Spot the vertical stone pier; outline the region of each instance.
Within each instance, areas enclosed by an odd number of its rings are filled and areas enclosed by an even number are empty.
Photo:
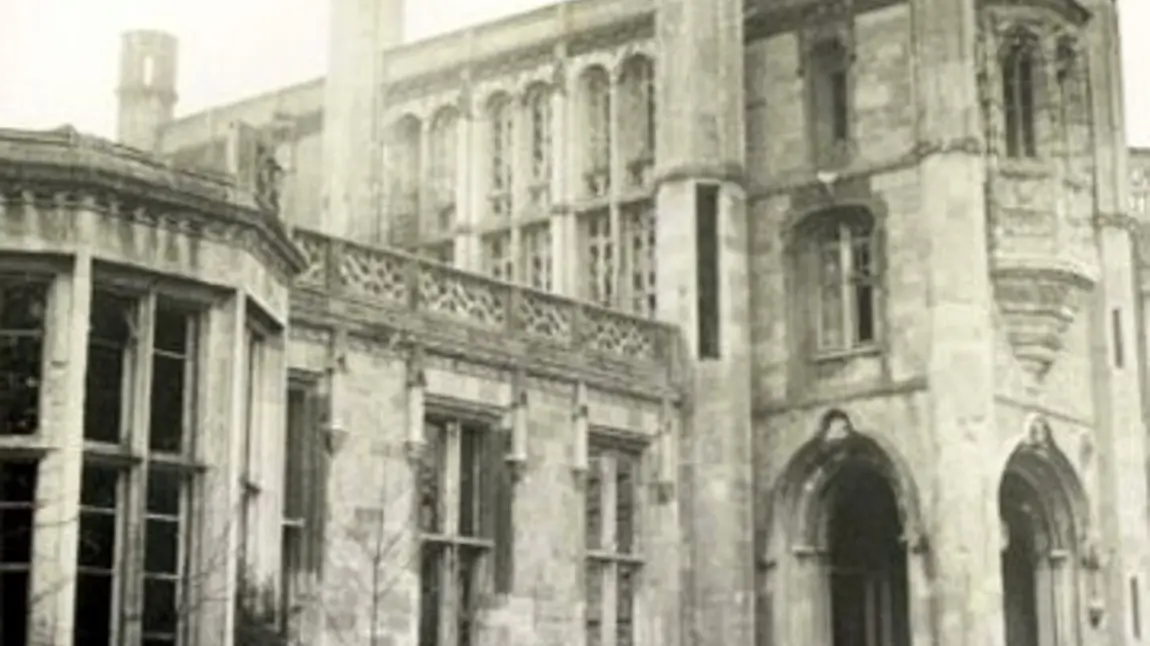
[[[683,644],[751,645],[753,638],[754,575],[752,539],[752,518],[749,301],[745,193],[743,2],[739,0],[661,0],[657,1],[657,200],[658,316],[681,326],[693,361],[693,401],[687,406],[681,448],[681,494],[685,537],[690,550],[685,563]]]

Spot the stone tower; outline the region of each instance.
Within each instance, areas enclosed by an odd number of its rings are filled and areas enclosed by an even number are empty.
[[[683,613],[684,644],[750,644],[753,634],[753,563],[750,539],[752,526],[749,305],[745,179],[743,0],[659,0],[656,4],[658,122],[657,139],[657,197],[658,317],[680,325],[695,366],[681,449],[682,517],[688,550],[684,584],[694,607]]]
[[[160,31],[139,30],[125,33],[122,37],[118,98],[117,138],[121,143],[150,152],[158,152],[159,129],[172,119],[177,97],[178,42],[174,36]]]
[[[382,165],[382,117],[385,76],[385,52],[403,42],[404,0],[333,0],[330,4],[329,61],[324,93],[322,230],[328,234],[377,243],[386,242],[386,224],[383,220],[381,181],[385,174]]]

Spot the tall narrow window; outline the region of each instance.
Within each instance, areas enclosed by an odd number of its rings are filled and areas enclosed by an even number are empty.
[[[851,136],[850,107],[849,53],[844,45],[836,39],[817,44],[812,53],[810,71],[810,88],[816,161],[821,166],[833,166],[845,162]]]
[[[1122,322],[1122,314],[1120,308],[1115,308],[1111,310],[1112,333],[1113,361],[1115,367],[1120,369],[1124,367],[1124,338]]]
[[[628,242],[626,262],[628,268],[630,305],[633,313],[646,317],[654,317],[656,312],[656,257],[655,253],[656,231],[654,207],[652,202],[644,200],[627,206],[623,212]]]
[[[514,112],[510,98],[505,94],[500,93],[492,97],[488,105],[488,111],[490,135],[490,182],[489,209],[490,217],[497,220],[509,217],[512,213],[514,133]]]
[[[581,222],[584,251],[583,258],[586,267],[585,278],[585,293],[587,298],[598,305],[612,306],[615,302],[616,247],[612,230],[610,213],[606,210],[597,210],[581,216]]]
[[[477,644],[476,623],[476,605],[482,592],[492,588],[501,593],[500,576],[510,572],[510,549],[496,549],[507,545],[511,525],[507,518],[499,519],[497,511],[509,509],[505,503],[509,482],[505,474],[506,433],[495,431],[488,425],[450,417],[431,416],[427,421],[427,445],[419,471],[418,520],[421,537],[419,646],[472,646]]]
[[[1030,33],[1018,31],[1011,35],[1002,62],[1002,70],[1005,142],[1007,156],[1016,158],[1036,156],[1036,76],[1038,72],[1035,53],[1038,42]]]
[[[458,111],[453,107],[441,108],[433,119],[430,137],[431,207],[428,214],[431,218],[426,231],[433,236],[450,233],[455,223],[456,213],[457,158],[458,152]]]
[[[711,185],[696,186],[696,280],[697,302],[697,340],[699,357],[703,359],[717,359],[720,355],[720,290],[719,265],[720,261],[718,207],[718,187]]]
[[[391,179],[389,183],[388,210],[391,223],[390,233],[393,244],[404,246],[414,244],[420,235],[421,189],[423,155],[422,146],[422,121],[411,115],[407,115],[396,123],[391,134],[389,151]]]
[[[89,462],[83,465],[82,472],[77,563],[77,581],[73,643],[78,644],[90,644],[94,646],[108,646],[115,642],[113,619],[117,597],[117,566],[121,563],[118,536],[120,532],[120,491],[121,473],[118,468]]]
[[[535,84],[527,91],[527,107],[530,124],[531,148],[531,168],[530,195],[532,203],[540,215],[546,215],[550,204],[550,187],[552,163],[552,112],[551,107],[552,93],[545,85]]]
[[[252,563],[254,549],[258,549],[253,523],[258,516],[261,490],[259,469],[261,449],[263,406],[263,381],[266,341],[262,333],[250,327],[245,331],[246,349],[244,360],[245,410],[244,428],[242,429],[239,483],[241,498],[238,516],[237,582],[244,593],[253,592],[245,587],[251,583],[248,576]]]
[[[507,281],[513,281],[515,277],[514,259],[511,252],[511,235],[509,231],[504,230],[486,235],[482,238],[482,255],[485,269],[488,274],[497,279]]]
[[[836,352],[869,346],[877,341],[876,296],[878,281],[872,219],[870,215],[860,210],[845,210],[819,214],[807,230],[810,265],[803,273],[817,277],[817,289],[812,289],[818,352]]]
[[[611,131],[611,84],[607,71],[601,67],[592,67],[582,75],[583,115],[582,122],[585,143],[583,173],[585,197],[605,197],[610,191],[610,163],[612,142]]]
[[[143,643],[150,645],[176,644],[181,630],[179,608],[184,604],[190,486],[196,467],[193,458],[196,419],[198,312],[163,295],[140,293],[129,295],[97,288],[93,291],[88,343],[92,355],[87,365],[84,432],[85,440],[81,484],[73,642],[102,646],[118,643],[123,637],[122,617],[140,617]],[[143,581],[142,595],[120,595],[128,581]],[[143,529],[142,542],[127,550],[131,527]],[[150,368],[151,378],[143,381],[137,377]]]
[[[527,283],[533,288],[548,291],[552,289],[552,267],[550,226],[547,222],[524,227],[522,231],[523,250],[525,255],[523,265],[527,274]]]
[[[585,627],[587,644],[605,646],[632,646],[635,642],[636,619],[634,613],[638,579],[643,564],[639,540],[641,452],[636,448],[597,441],[592,445],[585,498],[586,606]]]
[[[38,430],[41,369],[43,361],[47,284],[22,276],[0,275],[0,435],[32,435]]]
[[[32,578],[32,548],[38,467],[36,462],[4,460],[0,464],[0,643],[25,645],[28,638],[28,616],[31,609],[31,600],[29,590]]]
[[[1137,576],[1132,576],[1129,579],[1131,614],[1131,628],[1134,639],[1140,641],[1142,632],[1141,623],[1141,606],[1139,581]]]
[[[301,606],[307,585],[307,574],[311,554],[307,533],[319,528],[308,521],[317,510],[312,508],[312,500],[322,500],[322,496],[313,492],[322,486],[317,438],[313,434],[314,414],[311,391],[316,386],[309,384],[291,383],[287,393],[287,423],[285,437],[284,484],[282,530],[282,560],[281,575],[282,607],[281,612],[288,634],[292,635],[292,620]]]
[[[655,133],[654,65],[648,57],[641,55],[631,56],[624,64],[620,88],[624,103],[618,117],[627,173],[628,186],[632,188],[649,187],[654,160]]]
[[[92,295],[88,345],[89,364],[99,366],[99,370],[88,370],[86,378],[84,433],[85,440],[113,444],[119,443],[126,434],[129,419],[125,413],[131,409],[132,379],[135,357],[134,351],[136,310],[133,299],[102,290],[96,290]]]

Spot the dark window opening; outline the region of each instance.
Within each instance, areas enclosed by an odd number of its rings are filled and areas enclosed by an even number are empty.
[[[877,308],[878,274],[875,237],[869,213],[831,213],[818,215],[814,226],[808,230],[810,236],[812,273],[817,279],[817,290],[813,290],[818,351],[823,352],[836,352],[873,345],[877,340],[878,316]]]
[[[830,505],[830,582],[833,646],[868,646],[874,644],[905,646],[910,643],[906,551],[903,543],[903,529],[894,493],[887,481],[867,466],[849,463],[837,477],[844,480],[834,489],[839,492]]]
[[[149,447],[152,451],[178,453],[184,449],[185,425],[189,423],[188,410],[192,395],[190,385],[190,371],[193,361],[192,353],[194,349],[191,339],[194,331],[193,316],[187,311],[162,300],[156,306],[152,375]]]
[[[82,477],[77,557],[78,573],[75,601],[75,620],[73,628],[73,642],[77,644],[91,644],[95,646],[108,646],[112,641],[112,619],[117,555],[118,495],[119,472],[113,468],[85,463],[82,468]]]
[[[820,166],[837,165],[844,161],[845,147],[851,136],[849,54],[846,46],[837,40],[830,40],[816,45],[811,54],[809,78],[809,89],[811,105],[810,117],[813,122],[814,144],[816,161]]]
[[[601,644],[607,636],[613,636],[616,644],[633,645],[635,640],[635,604],[642,564],[639,560],[638,520],[641,516],[639,496],[641,455],[641,448],[599,438],[592,442],[584,498],[587,560],[585,574],[587,578],[586,619],[585,629],[587,644]],[[614,598],[613,613],[605,604],[607,598]]]
[[[513,537],[511,533],[512,481],[505,458],[509,447],[508,432],[491,428],[484,424],[430,415],[425,421],[425,447],[419,472],[419,520],[422,546],[420,591],[421,603],[418,640],[420,645],[437,646],[444,629],[455,632],[457,644],[476,643],[476,613],[482,576],[491,576],[497,593],[509,592],[511,587]],[[449,499],[446,494],[450,489],[459,493]]]
[[[1112,328],[1113,358],[1115,367],[1120,369],[1124,367],[1124,342],[1121,313],[1121,309],[1115,308],[1111,313]]]
[[[35,462],[19,461],[0,462],[0,644],[26,644],[28,636],[28,617],[30,610],[30,593],[35,500],[38,474],[38,466]]]
[[[145,641],[158,644],[176,644],[178,626],[178,614],[181,573],[182,504],[183,476],[177,472],[151,466],[147,472],[145,517],[143,630]]]
[[[127,409],[125,395],[130,389],[131,360],[130,354],[134,333],[135,304],[131,300],[98,290],[93,293],[90,315],[85,399],[84,436],[86,440],[110,443],[119,442],[126,427],[125,413]]]
[[[1019,40],[1011,48],[1002,62],[1002,73],[1004,104],[1004,123],[1007,156],[1016,158],[1036,156],[1036,103],[1035,99],[1036,63],[1034,53],[1035,43],[1031,37],[1024,35],[1014,36]]]
[[[845,142],[849,137],[848,124],[848,114],[847,75],[844,70],[836,70],[829,75],[830,91],[830,99],[832,115],[832,134],[834,142]]]
[[[1140,588],[1138,578],[1135,576],[1129,578],[1131,613],[1131,627],[1133,636],[1137,640],[1141,640],[1141,613]]]
[[[696,255],[698,338],[698,352],[700,359],[716,359],[720,357],[720,301],[718,209],[718,187],[711,185],[696,186]]]
[[[39,419],[39,402],[43,356],[47,291],[47,284],[10,276],[0,276],[0,435],[31,435],[37,431]]]

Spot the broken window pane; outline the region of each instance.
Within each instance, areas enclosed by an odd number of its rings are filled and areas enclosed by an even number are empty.
[[[134,303],[130,300],[108,292],[98,290],[93,293],[90,314],[85,402],[84,436],[86,440],[114,443],[118,442],[124,429],[125,393],[129,391],[130,360],[129,355],[135,311]]]
[[[47,291],[47,284],[11,276],[0,276],[0,435],[29,435],[36,432],[38,425],[38,411],[43,355],[44,325]]]
[[[187,377],[191,360],[191,348],[188,341],[193,324],[189,313],[161,300],[156,307],[156,312],[151,399],[150,449],[154,451],[178,452],[182,450],[189,397]]]
[[[0,462],[0,644],[24,644],[27,640],[27,618],[30,608],[29,592],[35,499],[38,471],[38,466],[35,462],[23,461]]]

